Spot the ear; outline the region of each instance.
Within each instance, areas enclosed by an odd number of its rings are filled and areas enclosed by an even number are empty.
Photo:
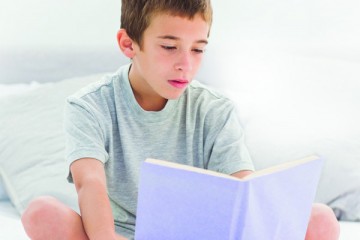
[[[134,44],[133,40],[129,37],[125,29],[120,29],[117,34],[117,39],[119,47],[126,57],[127,56],[128,58],[132,58],[135,56],[135,52],[133,48],[133,44]]]

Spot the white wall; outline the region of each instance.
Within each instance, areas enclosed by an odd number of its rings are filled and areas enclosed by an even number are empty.
[[[77,46],[112,45],[116,42],[116,32],[119,27],[120,17],[120,0],[109,0],[105,1],[99,0],[34,0],[30,1],[18,0],[0,0],[0,44],[4,45],[57,46],[59,45],[64,46],[70,45]]]
[[[352,45],[357,45],[360,41],[360,1],[356,0],[279,0],[275,1],[263,0],[213,0],[215,16],[212,38],[213,42],[223,42],[247,39],[264,41],[292,41],[302,43],[325,42],[347,46]],[[113,45],[115,41],[115,35],[119,26],[120,10],[120,0],[109,0],[105,1],[97,0],[34,0],[30,1],[18,0],[0,0],[0,45],[63,45],[83,45],[87,46],[100,45]]]
[[[275,1],[263,0],[253,0],[249,1],[241,0],[231,0],[221,1],[212,1],[215,9],[215,23],[216,33],[225,34],[224,37],[229,36],[239,39],[244,38],[251,38],[267,40],[269,39],[279,41],[283,40],[287,41],[289,40],[299,42],[326,42],[342,44],[357,44],[360,40],[360,1],[356,0],[279,0]]]

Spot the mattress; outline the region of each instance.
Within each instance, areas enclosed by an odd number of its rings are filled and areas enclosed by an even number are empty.
[[[10,202],[11,201],[0,201],[0,239],[3,240],[22,240],[29,239],[26,234],[22,226],[19,215],[13,206]]]
[[[22,226],[21,222],[20,217],[15,209],[9,201],[0,201],[0,240],[24,240],[29,239],[26,234]],[[341,235],[340,240],[360,240],[360,222],[349,222],[341,221]]]

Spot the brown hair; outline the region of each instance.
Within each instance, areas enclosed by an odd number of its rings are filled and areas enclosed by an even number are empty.
[[[211,26],[212,20],[212,9],[211,5],[210,0],[122,0],[121,11],[121,28],[125,29],[130,38],[134,41],[141,46],[143,33],[147,28],[150,24],[151,19],[155,14],[162,13],[168,13],[175,16],[188,17],[186,18],[192,19],[195,15],[199,13],[206,22]]]

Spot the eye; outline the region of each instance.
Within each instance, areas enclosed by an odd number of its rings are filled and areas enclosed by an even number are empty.
[[[196,48],[191,50],[197,54],[201,54],[205,52],[205,49]]]
[[[169,51],[174,50],[176,50],[176,47],[173,46],[161,45],[162,48]]]

